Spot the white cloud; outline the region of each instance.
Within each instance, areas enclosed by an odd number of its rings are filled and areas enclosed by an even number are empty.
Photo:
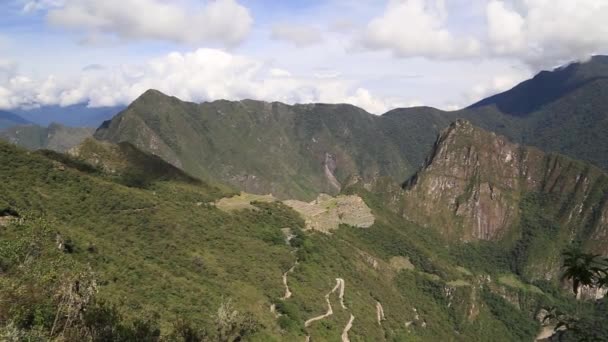
[[[398,57],[425,57],[435,59],[444,59],[461,58],[477,56],[480,52],[480,45],[477,40],[469,37],[465,38],[457,37],[449,31],[446,25],[448,15],[444,0],[391,0],[381,16],[373,19],[367,26],[360,43],[365,48],[375,50],[388,50]]]
[[[291,77],[292,75],[289,71],[282,69],[277,68],[273,68],[271,69],[270,70],[270,76],[273,77]]]
[[[464,98],[465,104],[458,107],[463,107],[477,102],[487,97],[510,89],[531,76],[527,71],[514,71],[511,73],[498,75],[485,82],[475,84],[468,92],[464,94]]]
[[[283,24],[273,26],[271,34],[271,38],[275,40],[285,41],[293,44],[298,47],[306,47],[319,44],[323,42],[323,37],[321,31],[316,28],[303,25]]]
[[[193,9],[176,1],[148,0],[63,0],[62,3],[54,3],[47,15],[48,21],[53,25],[78,31],[83,30],[92,37],[96,37],[100,34],[110,34],[125,39],[151,39],[193,44],[202,43],[218,43],[228,45],[234,45],[240,43],[250,32],[253,20],[247,8],[241,5],[236,0],[211,0],[198,8]],[[54,1],[36,1],[32,6],[26,5],[25,9],[32,10]]]
[[[97,68],[87,68],[74,78],[63,78],[51,76],[42,80],[35,80],[25,76],[16,74],[0,84],[0,108],[6,109],[23,106],[58,104],[62,106],[85,102],[94,107],[128,104],[148,89],[153,88],[188,101],[201,101],[221,99],[238,100],[246,98],[291,103],[323,102],[328,103],[349,103],[360,106],[371,112],[380,114],[403,103],[393,99],[386,99],[375,96],[355,82],[339,77],[322,79],[312,76],[301,77],[292,75],[289,71],[272,67],[258,60],[213,49],[199,49],[189,53],[172,53],[150,61],[143,65]]]
[[[31,12],[43,10],[46,10],[50,8],[57,7],[61,6],[63,4],[63,0],[32,0],[28,1],[25,1],[23,7],[23,11],[27,13],[27,12]]]
[[[604,0],[524,0],[506,1],[492,0],[487,4],[488,38],[495,55],[516,57],[535,67],[555,66],[573,59],[584,59],[595,53],[605,52],[608,45],[608,27],[605,22],[608,17],[608,2]]]

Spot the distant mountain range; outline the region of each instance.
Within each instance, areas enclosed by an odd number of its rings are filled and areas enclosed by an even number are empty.
[[[55,123],[53,123],[46,127],[32,124],[12,126],[0,131],[0,139],[4,140],[31,150],[48,149],[60,152],[64,152],[80,144],[87,138],[92,136],[94,129],[83,127],[70,127]]]
[[[0,130],[13,126],[18,125],[28,124],[30,122],[28,121],[22,117],[13,113],[6,111],[0,111]]]
[[[460,111],[447,112],[427,107],[396,109],[378,117],[354,106],[321,104],[293,105],[248,100],[240,101],[217,101],[198,104],[185,102],[153,90],[146,92],[125,110],[101,126],[95,134],[95,138],[116,142],[129,142],[144,150],[158,155],[176,166],[210,182],[219,181],[254,193],[272,193],[282,197],[296,197],[311,199],[319,192],[338,193],[351,177],[359,177],[368,182],[385,175],[401,182],[415,173],[431,150],[437,134],[455,120],[466,119],[478,126],[506,136],[515,142],[529,144],[550,152],[558,152],[593,163],[608,170],[608,78],[608,58],[599,56],[586,63],[577,63],[549,72],[544,72],[506,92],[489,98]]]
[[[125,108],[125,106],[102,107],[96,108],[91,108],[86,104],[77,104],[63,107],[57,105],[51,106],[43,106],[38,108],[28,109],[16,109],[12,111],[29,122],[43,126],[47,126],[53,123],[57,123],[68,126],[77,127],[98,127],[102,122],[111,118],[116,114]]]

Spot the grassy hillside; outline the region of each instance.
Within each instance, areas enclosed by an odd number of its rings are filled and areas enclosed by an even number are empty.
[[[410,155],[415,163],[422,161],[427,151],[425,139],[418,139],[426,126],[404,129],[404,125],[388,117],[381,118],[349,105],[302,105],[290,106],[280,103],[268,103],[248,100],[239,102],[220,101],[198,104],[183,102],[154,91],[148,91],[118,116],[98,129],[95,136],[99,139],[115,142],[127,141],[170,162],[207,181],[231,184],[241,190],[257,193],[272,193],[282,198],[314,199],[319,192],[338,193],[349,176],[357,175],[365,179],[372,179],[380,175],[403,179],[412,174],[417,166],[408,160]]]
[[[65,334],[115,333],[124,336],[155,336],[156,326],[166,338],[182,341],[186,326],[211,340],[230,340],[227,336],[243,335],[245,340],[262,341],[304,340],[307,334],[314,340],[338,341],[351,316],[355,317],[348,335],[352,341],[450,340],[457,341],[484,340],[504,341],[531,340],[540,328],[533,318],[540,306],[557,305],[567,309],[573,304],[557,290],[553,293],[543,292],[515,281],[499,281],[499,274],[509,279],[516,279],[507,268],[499,268],[490,259],[478,258],[480,265],[466,264],[449,250],[432,231],[407,222],[386,208],[381,198],[358,187],[350,188],[349,193],[361,195],[376,217],[375,225],[365,229],[343,226],[331,235],[301,231],[305,223],[295,212],[278,203],[253,203],[258,208],[227,213],[216,208],[212,203],[228,194],[209,186],[170,175],[153,179],[144,187],[127,186],[117,175],[64,155],[49,152],[31,153],[0,142],[0,176],[10,182],[0,182],[0,212],[5,219],[0,229],[1,300],[5,303],[0,310],[1,334],[48,335],[58,315],[60,326],[67,326],[65,312],[66,293],[77,293],[93,314],[72,320]],[[144,170],[171,170],[161,159],[147,157]],[[327,311],[327,293],[334,314],[305,326],[304,322]],[[344,309],[340,303],[338,290],[332,292],[338,277],[344,284]],[[292,297],[281,300],[285,293],[282,275],[296,265],[286,276]],[[290,228],[297,237],[287,244],[282,228]],[[378,302],[383,310],[385,319],[378,322]],[[461,251],[475,252],[474,246],[464,246]],[[131,159],[132,167],[137,168],[138,159]],[[279,316],[270,311],[273,303]],[[86,292],[80,286],[98,290]],[[75,280],[81,290],[74,292]],[[115,306],[118,314],[107,308]]]

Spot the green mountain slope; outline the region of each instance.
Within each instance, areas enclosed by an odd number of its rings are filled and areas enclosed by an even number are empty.
[[[558,289],[550,293],[520,282],[508,269],[496,267],[491,261],[465,269],[460,257],[447,249],[438,234],[409,222],[387,209],[382,196],[355,185],[348,187],[347,192],[362,197],[371,208],[376,222],[368,229],[342,225],[330,235],[304,229],[304,220],[295,212],[280,203],[253,202],[255,209],[225,212],[215,207],[216,200],[231,195],[186,177],[160,159],[137,151],[130,145],[113,146],[89,141],[79,152],[80,159],[49,152],[30,153],[0,142],[0,176],[11,182],[0,182],[0,268],[0,300],[5,303],[0,310],[3,334],[49,334],[53,325],[70,326],[69,332],[87,334],[91,331],[119,334],[116,330],[98,330],[115,322],[101,321],[106,311],[97,311],[98,319],[87,316],[66,322],[60,304],[65,302],[66,288],[80,296],[85,290],[73,287],[97,288],[97,299],[116,306],[125,322],[141,319],[157,323],[166,338],[187,319],[197,329],[204,328],[212,340],[221,340],[227,330],[252,341],[304,340],[308,334],[314,340],[341,341],[343,333],[353,341],[394,341],[479,340],[508,341],[531,340],[541,328],[534,318],[540,307],[555,305],[568,310],[574,304]],[[107,165],[130,165],[126,168],[167,175],[153,178],[145,187],[134,187],[120,179],[121,170]],[[284,227],[296,236],[287,244]],[[474,253],[475,245],[461,247],[460,251]],[[104,159],[94,167],[84,162]],[[590,309],[581,304],[581,313]],[[330,304],[332,314],[325,316]]]
[[[427,107],[396,109],[378,117],[353,106],[316,104],[291,106],[280,103],[268,103],[248,100],[236,102],[222,101],[198,104],[184,102],[152,90],[145,93],[125,110],[97,130],[95,138],[116,143],[126,141],[141,149],[156,154],[178,167],[209,182],[229,184],[237,189],[260,194],[272,193],[282,198],[294,197],[311,200],[320,192],[337,194],[352,176],[371,182],[382,177],[390,177],[400,182],[413,175],[431,150],[437,134],[455,120],[465,119],[482,128],[496,132],[516,142],[538,147],[544,151],[561,153],[608,169],[608,142],[605,133],[608,129],[608,57],[596,57],[586,63],[576,63],[550,72],[546,71],[506,92],[489,98],[461,111],[447,112]]]
[[[65,152],[81,143],[85,139],[92,136],[94,130],[90,128],[78,127],[69,127],[54,123],[46,127],[35,125],[20,125],[8,127],[4,131],[0,132],[0,139],[10,142],[17,145],[31,150],[44,149],[48,149],[60,152]]]
[[[495,95],[480,101],[470,106],[469,108],[477,108],[489,106],[495,106],[503,113],[515,116],[525,117],[530,114],[543,109],[547,105],[552,103],[558,100],[562,97],[588,85],[595,82],[608,79],[608,56],[594,56],[590,61],[573,63],[556,69],[552,72],[546,71],[541,72],[532,79],[523,82],[512,89],[500,94]]]
[[[319,192],[338,193],[349,176],[356,175],[370,180],[380,175],[403,179],[415,171],[408,158],[422,161],[426,148],[413,129],[404,131],[402,123],[389,117],[377,117],[351,105],[302,105],[290,106],[280,103],[268,103],[248,100],[239,102],[219,101],[201,104],[187,103],[152,90],[145,93],[124,111],[98,129],[95,138],[115,142],[127,141],[142,149],[160,156],[171,163],[206,180],[227,183],[245,191],[257,193],[272,193],[282,198],[294,197],[313,200]],[[423,121],[423,127],[434,123]]]
[[[561,153],[574,158],[590,162],[608,171],[608,168],[608,110],[608,56],[597,56],[586,63],[576,63],[550,71],[544,71],[510,90],[483,100],[463,110],[452,112],[433,111],[433,117],[445,118],[445,126],[457,119],[465,119],[480,127],[503,135],[515,142],[538,147],[544,151]],[[415,109],[397,109],[386,114],[407,122],[412,113],[419,111]],[[424,133],[434,137],[442,128]]]

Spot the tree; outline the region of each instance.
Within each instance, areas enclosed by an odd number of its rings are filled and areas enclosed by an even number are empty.
[[[571,280],[573,293],[576,295],[580,287],[583,286],[595,287],[600,288],[607,285],[608,281],[607,277],[608,267],[607,259],[601,257],[600,255],[583,253],[580,249],[573,249],[563,254],[565,258],[563,264],[564,272],[562,276],[562,280]]]

